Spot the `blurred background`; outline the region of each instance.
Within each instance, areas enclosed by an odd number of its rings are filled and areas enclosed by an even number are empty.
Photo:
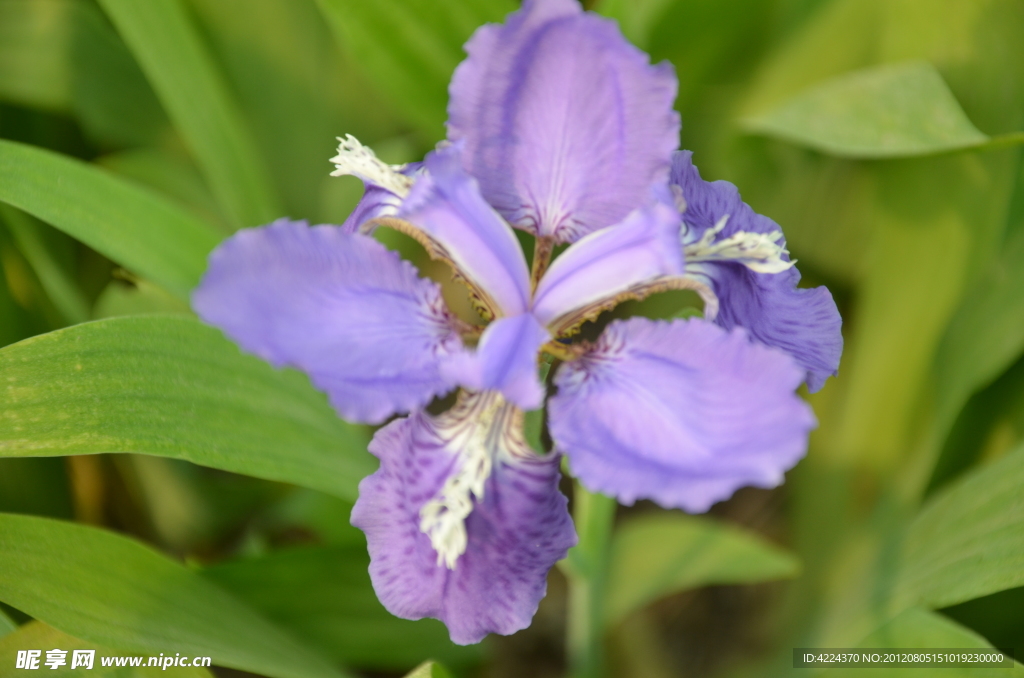
[[[608,618],[600,634],[608,676],[788,676],[794,647],[1001,647],[1024,661],[1024,365],[1024,189],[1019,150],[1024,122],[1024,0],[598,0],[585,6],[618,20],[626,36],[658,61],[671,60],[678,76],[682,139],[705,179],[732,180],[748,203],[781,224],[806,286],[828,285],[843,314],[846,349],[838,376],[810,399],[820,421],[807,456],[776,490],[744,489],[700,519],[641,505],[618,511],[619,531],[609,550]],[[390,163],[418,160],[443,137],[448,80],[473,29],[516,9],[510,0],[237,0],[0,0],[0,138],[79,159],[131,189],[138,188],[220,235],[283,217],[341,224],[362,193],[357,179],[328,177],[337,136],[352,133]],[[383,611],[370,588],[364,538],[348,524],[352,489],[331,493],[328,480],[303,486],[285,473],[251,471],[194,455],[172,406],[152,447],[113,434],[53,400],[26,431],[13,413],[22,403],[10,388],[0,401],[0,511],[98,526],[143,541],[249,606],[327,662],[359,676],[397,676],[432,658],[459,676],[565,676],[567,579],[562,567],[551,571],[549,593],[530,629],[472,647],[455,647],[438,621],[399,621]],[[183,296],[120,250],[123,241],[76,226],[76,203],[57,180],[22,194],[9,177],[27,175],[6,146],[0,148],[0,346],[93,320],[160,313],[190,315]],[[15,371],[37,341],[0,351],[0,375],[43,390],[60,382],[57,367]],[[112,385],[74,398],[106,402],[138,365],[111,344]],[[70,634],[76,627],[1,596],[3,612],[23,633],[33,616]],[[351,426],[323,445],[361,456],[370,430]],[[680,309],[662,299],[630,312],[669,316]],[[422,252],[396,239],[390,243],[431,272]],[[287,431],[266,444],[287,456],[294,444]],[[133,385],[120,395],[143,404],[147,396]],[[291,382],[303,398],[316,398],[305,382]],[[951,675],[989,675],[982,670],[943,669]],[[145,211],[127,220],[146,231]],[[134,409],[121,401],[119,415],[132,421]],[[198,444],[215,458],[222,443]],[[53,192],[55,211],[38,208]]]

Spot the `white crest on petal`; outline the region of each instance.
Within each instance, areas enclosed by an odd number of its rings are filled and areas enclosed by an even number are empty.
[[[479,501],[484,498],[485,486],[497,457],[522,452],[516,448],[526,446],[517,434],[516,426],[521,426],[522,413],[497,392],[489,391],[478,394],[462,394],[456,406],[436,419],[436,434],[445,442],[445,447],[455,452],[454,471],[447,479],[437,494],[420,509],[420,530],[428,536],[437,554],[437,563],[453,570],[459,557],[467,550],[466,519],[473,510],[474,500]]]
[[[757,273],[780,273],[792,267],[796,262],[783,259],[783,255],[788,255],[788,251],[783,244],[783,235],[781,231],[762,233],[739,231],[728,237],[717,241],[716,238],[726,226],[729,215],[725,215],[711,228],[706,230],[700,239],[687,243],[688,228],[683,233],[683,245],[687,265],[708,262],[732,262],[741,263]]]
[[[378,159],[372,149],[362,144],[351,134],[344,138],[338,137],[339,144],[338,154],[330,160],[337,166],[331,176],[353,175],[366,182],[383,188],[402,198],[408,195],[413,179],[400,173],[406,165],[389,165]]]

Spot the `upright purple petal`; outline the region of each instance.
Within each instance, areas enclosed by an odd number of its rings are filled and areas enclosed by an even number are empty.
[[[668,62],[651,67],[647,55],[625,41],[615,22],[583,12],[575,0],[526,0],[521,10],[509,16],[506,24],[483,26],[467,43],[468,58],[457,68],[450,87],[448,134],[451,141],[464,141],[464,166],[479,180],[483,196],[515,227],[566,242],[620,221],[633,210],[647,203],[651,186],[666,182],[672,153],[678,145],[679,117],[672,109],[678,83]]]
[[[687,274],[710,283],[719,300],[719,312],[714,322],[725,328],[744,327],[753,336],[766,344],[780,348],[790,353],[805,370],[808,387],[812,392],[821,388],[828,377],[837,373],[843,346],[840,315],[830,293],[826,287],[805,289],[797,287],[801,275],[794,267],[778,273],[758,273],[739,261],[687,262]],[[682,216],[687,242],[697,241],[724,218],[728,217],[723,228],[714,238],[717,242],[742,232],[763,234],[781,231],[779,226],[769,218],[758,214],[743,202],[735,186],[727,181],[709,182],[702,180],[688,150],[676,154],[672,170],[672,184],[681,188],[687,206]]]
[[[558,490],[559,460],[557,456],[538,457],[521,438],[522,414],[494,393],[465,396],[454,409],[436,418],[421,412],[390,424],[377,432],[369,450],[381,460],[380,470],[360,482],[359,498],[352,511],[352,524],[365,531],[371,559],[370,575],[379,599],[392,614],[406,619],[438,618],[448,626],[452,640],[460,644],[478,643],[487,633],[510,634],[528,626],[546,590],[546,573],[577,541],[565,498]],[[460,534],[436,535],[434,540],[463,547],[451,564],[440,556],[424,528],[441,496],[454,511],[459,509],[450,495],[467,473],[476,481],[483,475],[480,496],[466,487],[463,496],[472,502],[468,517],[447,526]]]
[[[418,277],[415,268],[368,236],[347,233],[335,226],[308,227],[305,222],[278,221],[265,227],[240,231],[211,253],[209,269],[193,295],[193,307],[204,321],[218,327],[247,351],[259,355],[276,366],[294,366],[307,373],[315,385],[327,393],[334,408],[348,420],[378,424],[392,414],[421,407],[454,385],[440,374],[442,364],[464,349],[435,283]]]
[[[457,147],[450,147],[429,153],[425,162],[427,172],[418,179],[398,215],[428,237],[430,242],[425,243],[433,256],[449,261],[456,270],[479,294],[494,315],[516,315],[526,310],[529,302],[529,273],[523,252],[512,230],[481,196],[476,181],[460,167]]]
[[[683,258],[679,246],[679,216],[671,207],[658,203],[645,209],[634,211],[620,224],[591,233],[572,245],[554,261],[538,285],[533,304],[533,313],[540,322],[558,331],[589,318],[631,296],[638,297],[656,288],[669,277],[683,274]]]
[[[521,315],[496,320],[487,327],[475,352],[463,354],[446,366],[446,374],[455,382],[471,390],[478,391],[492,390],[499,391],[510,401],[524,410],[538,409],[543,404],[544,390],[538,376],[538,351],[552,336],[529,312]]]
[[[665,507],[677,507],[693,512],[704,511],[742,486],[773,487],[782,481],[784,472],[805,454],[808,433],[816,424],[810,408],[793,393],[802,380],[802,371],[786,353],[751,341],[743,330],[726,331],[700,318],[667,322],[636,318],[609,324],[592,352],[578,361],[563,364],[555,377],[558,393],[549,402],[549,426],[557,448],[568,456],[574,474],[590,489],[613,495],[626,505],[647,497]]]

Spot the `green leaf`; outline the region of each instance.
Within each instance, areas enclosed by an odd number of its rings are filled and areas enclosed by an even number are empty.
[[[0,609],[0,638],[7,635],[18,628],[18,625]]]
[[[453,666],[465,666],[480,660],[480,647],[456,646],[450,642],[446,628],[436,620],[408,621],[391,616],[377,600],[368,575],[369,559],[364,542],[355,545],[296,548],[278,551],[261,558],[222,563],[203,570],[203,575],[261,612],[267,617],[331,658],[346,665],[385,670],[406,670],[427,658],[435,657]]]
[[[193,316],[194,314],[187,304],[166,292],[161,288],[143,279],[135,279],[130,282],[113,279],[104,289],[96,300],[93,309],[93,318],[98,319],[114,317],[154,314],[179,314]]]
[[[818,3],[818,9],[762,63],[744,98],[740,111],[741,117],[752,117],[774,108],[809,87],[829,78],[873,65],[876,57],[880,14],[877,0],[828,0]]]
[[[6,223],[22,254],[30,264],[48,296],[68,324],[80,323],[89,319],[90,315],[88,304],[85,298],[74,282],[55,260],[47,248],[40,231],[40,224],[29,216],[7,205],[0,204],[0,215]]]
[[[32,107],[74,113],[87,136],[104,144],[127,145],[151,142],[168,127],[168,121],[143,75],[122,42],[95,6],[85,0],[3,0],[0,4],[0,98]]]
[[[68,652],[65,658],[67,664],[59,669],[62,675],[70,675],[79,678],[93,678],[99,676],[106,676],[122,678],[155,678],[161,675],[182,678],[213,678],[213,674],[204,667],[169,667],[165,670],[159,666],[121,667],[103,667],[101,657],[124,657],[126,653],[97,645],[66,634],[38,621],[33,621],[24,625],[15,632],[0,639],[0,678],[13,678],[24,675],[23,670],[15,668],[18,650],[37,649],[44,651],[40,658],[40,669],[49,670],[45,665],[47,649],[57,648]],[[70,669],[74,650],[96,650],[92,668],[79,667],[74,670]],[[142,663],[148,663],[148,658]]]
[[[476,28],[485,22],[499,22],[516,7],[510,0],[390,0],[379,2],[367,2],[360,0],[318,0],[321,7],[345,48],[409,121],[416,125],[425,140],[431,142],[443,138],[449,82],[456,66],[464,57],[462,46]]]
[[[131,452],[172,457],[215,468],[314,488],[354,500],[359,480],[374,469],[364,429],[342,422],[304,375],[291,370],[276,370],[259,358],[243,354],[217,330],[184,316],[143,316],[102,320],[35,337],[0,351],[0,372],[5,376],[5,388],[0,393],[0,456],[37,456]]]
[[[188,159],[180,154],[157,148],[138,148],[101,156],[95,160],[96,164],[116,174],[156,191],[190,211],[208,223],[216,226],[225,233],[230,233],[229,219],[224,215],[197,168]]]
[[[1024,587],[1017,587],[979,598],[941,610],[941,614],[979,633],[997,648],[1014,649],[1015,659],[1022,660],[1024,653]]]
[[[968,292],[949,325],[939,347],[935,362],[938,402],[938,416],[941,421],[951,421],[972,393],[994,380],[1024,351],[1024,231],[1017,231]]]
[[[439,663],[432,661],[427,661],[422,664],[406,675],[405,678],[452,678],[450,673]]]
[[[801,565],[793,555],[748,533],[726,524],[709,519],[674,513],[662,513],[630,519],[615,530],[612,543],[606,619],[609,626],[622,621],[628,614],[661,597],[685,590],[713,584],[753,583],[797,576]]]
[[[263,159],[257,151],[243,116],[206,48],[179,0],[152,0],[142,3],[125,0],[101,0],[100,4],[110,17],[144,71],[178,131],[190,149],[214,193],[239,226],[252,226],[266,223],[280,216],[282,211]]]
[[[72,40],[67,56],[70,61],[73,110],[87,136],[105,147],[137,146],[165,142],[171,133],[170,122],[141,70],[124,43],[95,4],[82,0],[61,0],[69,9],[73,29]]]
[[[37,517],[0,514],[0,559],[5,563],[0,575],[0,600],[66,633],[100,645],[154,655],[171,651],[211,657],[216,664],[278,678],[338,678],[340,674],[324,661],[242,603],[193,572],[134,540],[92,527]]]
[[[934,67],[923,61],[870,68],[831,79],[802,92],[770,111],[744,121],[744,126],[750,131],[780,138],[834,155],[857,158],[884,158],[922,155],[982,145],[990,139],[974,127]]]
[[[0,200],[25,211],[76,238],[125,267],[157,283],[185,301],[206,268],[206,257],[221,238],[210,226],[147,190],[130,184],[94,167],[73,159],[28,145],[0,140]]]
[[[945,607],[1002,590],[1024,585],[1024,480],[1024,446],[1000,459],[970,473],[938,492],[922,509],[908,528],[902,556],[900,573],[895,586],[894,598],[896,609],[903,605],[923,604],[935,607]]]
[[[913,452],[914,420],[930,392],[930,371],[946,325],[960,302],[967,281],[972,253],[992,231],[998,232],[1007,195],[979,159],[963,153],[927,159],[921,158],[878,163],[875,172],[877,194],[863,283],[857,292],[857,321],[848,337],[852,350],[845,355],[840,421],[824,429],[818,449],[846,463],[887,471],[899,466]]]
[[[345,62],[334,35],[314,0],[191,0],[190,5],[202,25],[240,103],[252,125],[253,135],[262,150],[291,217],[330,223],[342,223],[326,218],[319,208],[325,186],[333,187],[345,181],[328,176],[328,159],[334,155],[338,136],[348,132],[367,142],[407,131],[368,83],[354,78],[356,66]],[[356,180],[360,196],[363,182]]]
[[[994,649],[984,638],[936,613],[918,608],[910,608],[875,630],[857,645],[862,648],[921,648],[927,650],[937,648],[948,648],[989,650]],[[1012,668],[979,668],[970,666],[943,668],[911,668],[904,666],[866,669],[860,668],[841,668],[829,669],[820,674],[829,678],[875,676],[882,678],[909,678],[941,675],[953,678],[1021,678],[1024,674],[1024,668],[1017,664]]]
[[[67,55],[73,29],[66,3],[41,0],[1,0],[0,5],[0,99],[52,110],[67,110],[71,103],[71,73]]]

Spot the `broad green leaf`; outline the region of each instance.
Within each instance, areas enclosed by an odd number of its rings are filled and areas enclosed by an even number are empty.
[[[354,500],[358,481],[374,469],[363,429],[342,422],[304,376],[292,370],[276,370],[258,358],[243,354],[217,331],[185,316],[142,316],[102,320],[31,338],[0,351],[0,370],[6,381],[0,396],[0,456],[40,456],[131,452],[172,457],[224,470],[311,487]]]
[[[406,675],[405,678],[451,678],[451,674],[439,663],[432,661],[427,661],[422,664]]]
[[[1024,5],[1017,0],[853,0],[876,4],[880,15],[875,37],[877,44],[877,57],[880,62],[896,62],[922,58],[936,66],[973,123],[986,133],[994,135],[1021,130],[1024,126],[1024,41],[1021,29],[1024,24]]]
[[[0,574],[0,599],[39,620],[76,637],[105,646],[148,654],[172,652],[212,657],[215,664],[278,678],[338,678],[339,674],[331,666],[241,602],[193,572],[134,540],[92,527],[38,517],[0,514],[0,559],[5,564]]]
[[[877,629],[861,641],[857,646],[863,648],[921,648],[926,651],[942,648],[989,650],[994,649],[984,638],[936,613],[919,608],[910,608]],[[979,668],[970,666],[943,668],[911,668],[904,666],[866,669],[860,668],[839,668],[829,669],[820,674],[829,678],[873,676],[888,678],[900,678],[927,677],[939,675],[954,678],[1021,678],[1024,674],[1024,667],[1016,663],[1011,670],[1005,667],[991,668]]]
[[[148,84],[126,48],[95,6],[85,0],[3,0],[0,4],[0,98],[29,106],[74,113],[87,136],[105,145],[130,145],[150,142],[168,126],[167,119]]]
[[[938,419],[949,423],[973,392],[995,379],[1024,351],[1024,229],[1014,233],[976,283],[966,292],[964,300],[950,322],[935,359]]]
[[[197,168],[185,157],[159,148],[139,148],[101,156],[95,160],[98,165],[139,184],[155,190],[226,233],[230,233],[229,219],[224,215]]]
[[[89,319],[90,315],[87,301],[75,283],[61,267],[48,250],[40,232],[40,224],[29,216],[7,205],[0,204],[0,213],[24,257],[28,260],[46,293],[68,324],[80,323]]]
[[[443,139],[449,81],[456,66],[465,57],[461,47],[479,25],[489,22],[499,22],[516,7],[510,0],[389,0],[385,2],[366,2],[359,0],[318,0],[323,11],[337,33],[343,46],[409,121],[414,123],[426,142]]]
[[[159,287],[143,279],[135,279],[130,282],[114,278],[104,289],[96,300],[91,316],[96,319],[124,316],[155,314],[171,314],[194,315],[186,303],[169,294]]]
[[[306,547],[281,550],[261,558],[222,563],[203,570],[203,575],[319,650],[322,654],[346,665],[377,669],[406,670],[428,658],[436,658],[452,666],[473,663],[480,658],[480,648],[456,646],[449,641],[447,629],[437,620],[408,621],[391,616],[378,601],[371,586],[368,572],[369,560],[364,543],[347,546]]]
[[[66,665],[60,667],[61,675],[70,675],[79,678],[94,678],[100,676],[123,678],[155,678],[161,675],[182,678],[214,678],[208,669],[200,667],[172,667],[146,666],[149,656],[143,658],[139,667],[121,666],[103,667],[103,657],[115,665],[118,659],[134,660],[140,656],[108,648],[99,647],[95,644],[76,638],[37,621],[32,621],[0,640],[0,678],[13,678],[24,675],[23,670],[15,668],[18,650],[37,649],[42,651],[38,670],[51,670],[45,665],[46,651],[55,648],[66,651]],[[94,650],[93,666],[89,668],[81,666],[71,670],[73,650]],[[189,662],[194,658],[189,656]]]
[[[152,0],[142,3],[125,0],[101,0],[100,4],[110,17],[144,71],[178,131],[190,149],[213,191],[238,226],[253,226],[266,223],[281,215],[281,209],[263,159],[255,147],[243,116],[194,26],[179,0]]]
[[[744,96],[740,109],[740,117],[752,117],[772,109],[809,87],[829,78],[875,64],[880,17],[879,0],[825,0],[792,36],[788,36],[760,66],[757,74]]]
[[[48,109],[65,110],[71,105],[71,71],[67,56],[73,30],[71,18],[64,3],[41,0],[0,0],[0,99]]]
[[[190,0],[231,85],[252,126],[254,137],[265,157],[291,217],[338,224],[319,210],[322,187],[345,181],[328,175],[328,159],[334,155],[338,136],[349,132],[368,143],[405,130],[392,109],[357,72],[357,65],[347,61],[315,0]],[[356,180],[360,196],[363,183]]]
[[[856,465],[890,470],[906,460],[913,449],[914,419],[931,393],[930,369],[946,326],[963,297],[974,249],[1001,225],[1006,196],[991,166],[973,154],[959,154],[927,159],[910,159],[880,163],[875,169],[877,196],[873,211],[872,237],[865,265],[865,279],[859,291],[855,310],[857,319],[845,350],[841,421],[824,429],[818,439],[821,450]]]
[[[18,625],[0,609],[0,637],[5,636],[18,628]]]
[[[1024,600],[1024,587],[1017,587],[940,610],[943,615],[962,625],[972,629],[987,639],[997,648],[1014,649],[1015,657],[1018,661],[1024,658]]]
[[[145,77],[124,43],[97,7],[91,2],[83,0],[44,0],[44,2],[61,2],[69,7],[73,25],[72,41],[67,57],[70,61],[73,110],[86,135],[104,147],[135,146],[165,142],[170,135],[170,122]],[[39,0],[27,0],[35,4]]]
[[[607,622],[609,626],[621,621],[631,612],[661,597],[685,590],[713,584],[752,583],[794,577],[800,572],[800,563],[793,555],[737,528],[706,518],[667,513],[638,517],[625,522],[617,528],[613,536],[607,598]]]
[[[924,604],[934,607],[944,607],[1003,590],[1024,585],[1024,480],[1024,446],[968,474],[937,493],[923,508],[908,528],[894,597],[897,604]]]
[[[1024,356],[990,384],[968,398],[953,422],[936,418],[932,426],[940,434],[946,434],[925,491],[926,496],[955,478],[982,459],[995,459],[1024,441]]]
[[[802,92],[772,110],[744,121],[744,126],[750,131],[780,138],[834,155],[857,158],[882,158],[921,155],[982,145],[990,139],[974,127],[934,67],[923,61],[875,67],[837,77]]]
[[[206,266],[206,257],[222,237],[200,220],[147,190],[128,183],[85,163],[38,148],[0,139],[0,199],[48,223],[83,242],[123,266],[159,284],[182,299],[187,299],[190,291],[198,282]]]

